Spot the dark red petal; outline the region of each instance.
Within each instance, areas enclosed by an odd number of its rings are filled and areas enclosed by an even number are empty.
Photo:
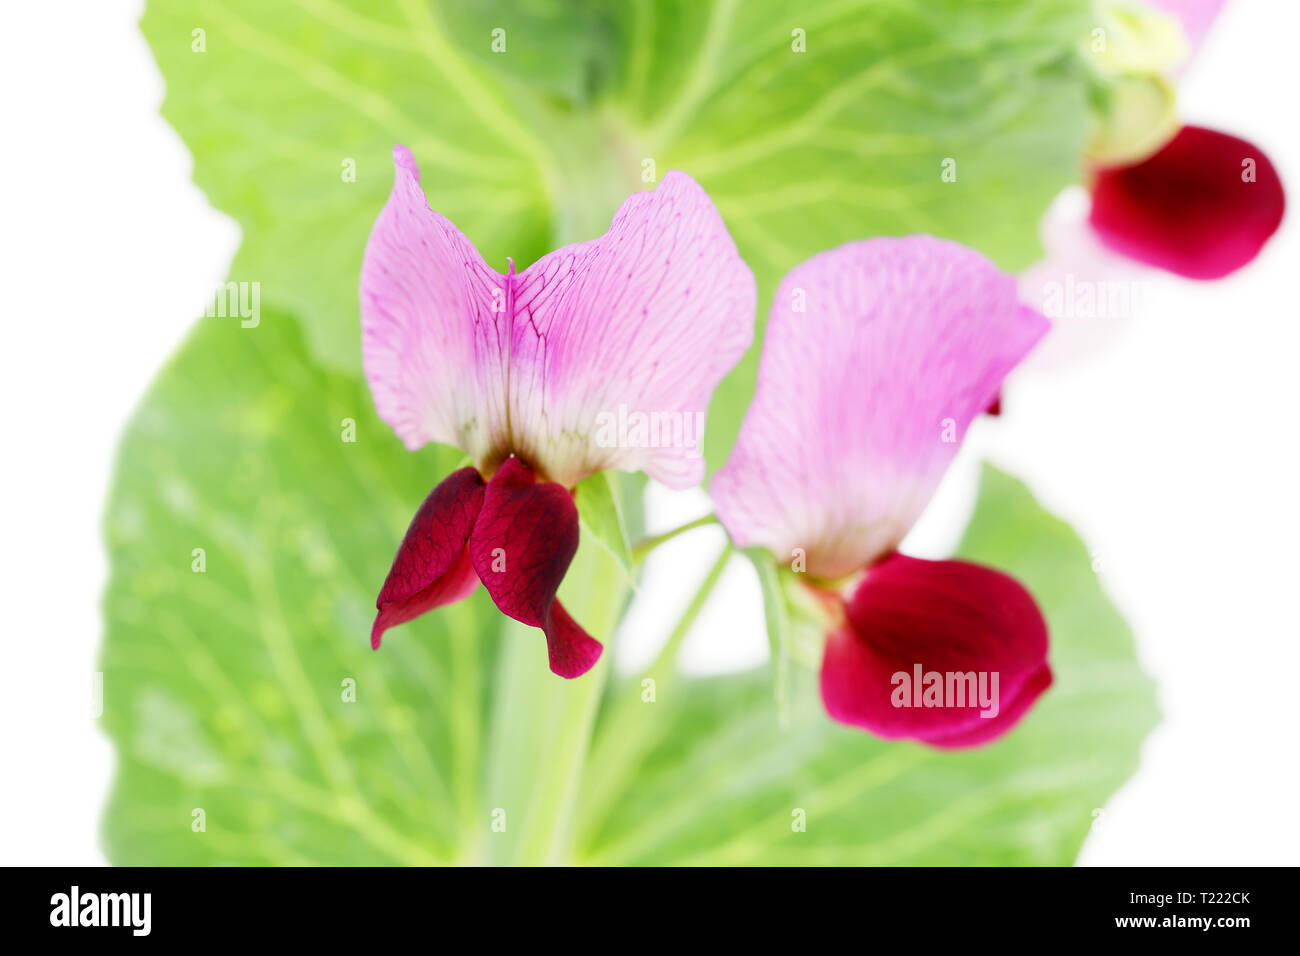
[[[579,677],[596,664],[603,650],[602,644],[586,633],[584,629],[571,618],[558,599],[551,604],[549,623],[544,628],[548,646],[548,656],[551,670],[558,675],[569,679]]]
[[[1258,147],[1235,136],[1187,125],[1158,153],[1135,165],[1099,171],[1094,188],[1090,222],[1106,245],[1132,258],[1192,279],[1217,279],[1250,262],[1281,223],[1285,205],[1284,191],[1274,165]],[[1254,182],[1244,181],[1244,160],[1254,160]]]
[[[573,621],[554,598],[578,546],[578,513],[571,494],[560,483],[536,482],[534,474],[517,457],[508,458],[488,484],[484,500],[467,547],[475,570],[500,610],[511,618],[546,631],[551,671],[569,679],[585,673],[597,661],[603,647]]]
[[[888,739],[913,738],[937,747],[962,747],[989,741],[1010,730],[1051,682],[1046,625],[1032,597],[1017,581],[997,571],[963,561],[927,561],[894,554],[872,567],[848,604],[846,624],[828,638],[821,671],[821,688],[824,704],[832,718]],[[925,707],[926,674],[939,673],[944,693]],[[948,675],[973,675],[974,685],[962,679]],[[960,685],[965,701],[954,695]],[[966,691],[974,686],[975,700]]]
[[[372,629],[372,648],[378,648],[384,632],[389,628],[417,617],[437,606],[454,602],[468,595],[478,583],[466,546],[484,499],[484,481],[474,468],[468,467],[452,473],[430,492],[412,520],[377,599],[378,614]]]
[[[1001,416],[1001,394],[1000,390],[998,394],[990,405],[986,410],[985,413],[991,416]]]

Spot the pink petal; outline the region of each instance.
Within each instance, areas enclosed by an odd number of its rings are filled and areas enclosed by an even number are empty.
[[[1073,186],[1059,194],[1044,215],[1039,229],[1045,257],[1019,274],[1020,301],[1039,310],[1051,321],[1051,330],[1026,359],[1026,364],[1045,370],[1076,367],[1089,358],[1105,354],[1153,307],[1159,285],[1151,280],[1158,275],[1154,269],[1126,257],[1105,245],[1088,223],[1092,199],[1083,186]]]
[[[507,459],[488,484],[483,505],[470,536],[469,549],[474,568],[500,610],[520,622],[545,630],[551,670],[562,677],[574,678],[591,669],[603,648],[569,617],[554,596],[578,547],[578,514],[570,492],[554,482],[536,482],[533,472],[516,457]]]
[[[464,449],[481,469],[489,470],[513,453],[523,456],[540,475],[570,487],[594,471],[610,468],[642,470],[675,488],[697,484],[705,474],[701,446],[704,418],[713,390],[752,343],[755,283],[709,197],[688,175],[670,171],[653,192],[636,193],[624,202],[604,237],[551,252],[519,275],[495,273],[457,227],[428,207],[410,151],[398,146],[394,189],[370,236],[363,265],[361,287],[364,368],[380,415],[412,450],[434,440]]]
[[[1224,4],[1227,0],[1146,0],[1151,6],[1175,17],[1180,21],[1192,54],[1198,49]]]
[[[755,393],[730,460],[711,484],[718,515],[738,546],[762,545],[787,562],[801,548],[810,574],[833,578],[852,572],[896,547],[927,503],[972,419],[993,404],[1005,376],[1048,329],[1042,315],[1018,304],[1016,282],[979,253],[956,243],[925,236],[857,241],[816,256],[792,270],[778,287],[768,325]]]
[[[486,264],[471,242],[448,220],[429,209],[413,157],[405,146],[394,147],[395,174],[393,190],[371,233],[364,255],[360,284],[363,367],[379,413],[411,451],[433,440],[464,449],[478,465],[507,442],[504,404],[506,279]]]
[[[377,599],[378,614],[372,628],[371,643],[377,649],[387,629],[415,618],[438,606],[458,601],[472,592],[478,583],[466,546],[484,500],[484,482],[474,468],[463,468],[451,474],[430,492],[412,520]]]
[[[623,203],[604,237],[551,252],[521,273],[515,282],[510,404],[516,452],[548,478],[569,486],[592,472],[605,469],[642,470],[672,488],[690,487],[703,479],[702,426],[713,390],[751,345],[756,294],[754,279],[706,192],[686,174],[670,171],[652,192],[635,193]],[[635,415],[639,413],[663,426],[638,437]]]
[[[1192,279],[1217,279],[1250,262],[1281,223],[1285,205],[1284,191],[1274,166],[1258,147],[1235,136],[1187,125],[1160,151],[1137,165],[1099,171],[1094,188],[1090,223],[1106,245],[1132,258]],[[1255,182],[1245,181],[1244,161],[1253,159]]]
[[[998,571],[961,561],[926,561],[894,554],[872,567],[850,601],[846,625],[828,638],[821,673],[821,694],[830,717],[887,739],[912,738],[937,747],[961,747],[987,742],[1009,731],[1051,683],[1046,625],[1032,597],[1017,581]],[[940,674],[941,694],[925,707],[926,674]]]

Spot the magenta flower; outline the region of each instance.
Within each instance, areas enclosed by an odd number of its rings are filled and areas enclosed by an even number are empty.
[[[1252,261],[1280,225],[1285,207],[1284,190],[1275,168],[1263,151],[1249,142],[1227,134],[1195,126],[1184,126],[1167,145],[1145,160],[1129,166],[1097,170],[1094,179],[1090,223],[1107,246],[1131,258],[1189,278],[1206,280],[1224,277]]]
[[[1222,278],[1252,261],[1280,225],[1285,209],[1284,189],[1274,165],[1259,147],[1236,136],[1188,124],[1152,155],[1132,164],[1094,169],[1090,223],[1104,244],[1127,257],[1189,278],[1207,280]],[[1153,0],[1155,6],[1177,19],[1188,42],[1189,56],[1198,50],[1225,0]]]
[[[697,428],[686,441],[663,441],[656,435],[597,441],[600,423],[629,410],[661,422],[702,419],[713,390],[752,342],[755,283],[710,199],[688,175],[670,171],[654,191],[634,194],[621,206],[605,236],[551,252],[520,273],[494,271],[454,224],[429,208],[412,154],[397,146],[394,188],[369,237],[360,279],[364,369],[380,416],[412,451],[432,441],[464,449],[473,463],[444,479],[419,506],[379,595],[371,645],[377,648],[386,629],[468,595],[481,580],[502,613],[545,632],[551,669],[562,677],[577,677],[594,665],[603,647],[570,618],[555,596],[578,545],[578,517],[571,490],[578,481],[602,469],[641,470],[674,489],[698,484],[704,473]]]
[[[1004,378],[1049,327],[1044,317],[1017,302],[1016,282],[966,246],[925,236],[854,242],[815,256],[792,270],[778,288],[768,323],[755,396],[730,459],[711,484],[718,515],[738,546],[761,546],[807,571],[795,577],[826,611],[827,636],[819,680],[824,704],[832,718],[886,738],[913,738],[938,747],[972,746],[1010,730],[1051,682],[1045,621],[1027,590],[1003,573],[967,562],[919,560],[895,551],[931,496],[972,420],[992,404]],[[960,690],[965,699],[921,700],[929,674]],[[981,706],[966,674],[992,689],[994,699]]]

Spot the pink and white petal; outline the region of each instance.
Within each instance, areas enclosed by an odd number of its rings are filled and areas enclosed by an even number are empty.
[[[673,170],[650,192],[636,193],[623,203],[605,236],[550,252],[518,275],[513,285],[513,330],[511,354],[510,407],[513,449],[544,477],[569,487],[596,470],[641,470],[674,489],[699,484],[705,468],[700,445],[704,419],[714,389],[751,345],[756,294],[754,279],[707,194],[691,177]],[[638,432],[638,421],[652,422],[659,427]]]
[[[431,491],[412,519],[376,601],[378,613],[372,629],[371,645],[377,649],[387,629],[415,618],[436,607],[458,601],[473,591],[479,584],[466,546],[484,501],[485,489],[483,480],[475,469],[467,467],[452,473]]]
[[[1072,186],[1061,192],[1045,212],[1039,230],[1045,257],[1020,273],[1018,281],[1021,302],[1043,313],[1052,322],[1050,331],[1025,360],[1025,365],[1047,370],[1075,366],[1090,358],[1108,352],[1134,325],[1134,320],[1157,307],[1163,273],[1118,253],[1104,244],[1089,224],[1091,196],[1083,186]]]
[[[833,719],[888,739],[913,738],[937,747],[962,747],[987,742],[1009,731],[1051,683],[1046,625],[1032,597],[1018,582],[1001,572],[962,561],[925,561],[894,553],[870,569],[849,603],[846,624],[828,638],[821,673],[822,700]],[[928,699],[924,692],[932,679],[926,675],[938,675],[937,693]]]
[[[818,255],[793,269],[778,287],[767,327],[756,391],[731,457],[710,485],[719,517],[738,546],[762,545],[784,560],[802,548],[810,574],[832,578],[850,573],[896,547],[925,507],[972,420],[994,402],[1005,377],[1049,327],[1044,317],[1018,302],[1016,281],[974,250],[953,242],[920,235],[853,242]]]
[[[468,453],[480,465],[506,441],[505,388],[507,280],[485,263],[471,242],[449,220],[431,210],[419,182],[419,172],[408,148],[394,147],[395,177],[392,191],[373,228],[365,249],[360,284],[363,366],[379,415],[412,451],[431,441],[455,445]]]
[[[1162,149],[1139,164],[1097,171],[1089,223],[1108,247],[1137,260],[1189,278],[1205,280],[1221,278],[1249,263],[1279,227],[1285,210],[1285,193],[1276,169],[1260,148],[1235,136],[1195,126],[1186,126]]]

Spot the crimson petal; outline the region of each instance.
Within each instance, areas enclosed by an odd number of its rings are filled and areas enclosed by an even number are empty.
[[[1047,627],[1032,597],[1017,581],[997,571],[963,561],[930,561],[894,554],[873,566],[848,603],[846,624],[830,636],[825,651],[820,678],[823,701],[831,718],[888,739],[913,738],[939,748],[965,747],[992,740],[1011,729],[1053,680],[1047,661]]]
[[[1284,191],[1274,166],[1258,147],[1235,136],[1187,125],[1162,149],[1139,164],[1099,171],[1094,188],[1090,221],[1104,243],[1128,257],[1194,279],[1218,279],[1249,263],[1281,224],[1285,205]],[[1253,182],[1246,177],[1248,166],[1253,167]]]
[[[468,467],[452,473],[430,492],[412,520],[377,599],[378,614],[372,628],[371,643],[377,650],[386,629],[417,617],[438,606],[458,601],[472,592],[478,582],[466,546],[484,500],[484,481],[474,468]]]
[[[554,596],[577,550],[579,533],[577,510],[571,494],[559,483],[536,481],[533,472],[516,457],[508,458],[487,485],[484,501],[471,534],[468,549],[474,568],[501,612],[521,622],[545,630],[551,671],[567,679],[581,676],[595,664],[604,648],[571,619]]]

